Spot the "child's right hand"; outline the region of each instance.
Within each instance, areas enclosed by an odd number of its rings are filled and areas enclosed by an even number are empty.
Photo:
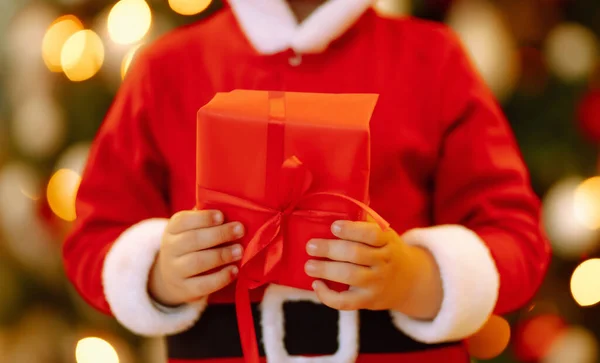
[[[150,295],[160,304],[167,306],[176,306],[186,303],[190,303],[219,290],[231,283],[236,277],[239,269],[235,266],[227,266],[208,274],[204,273],[222,266],[230,264],[241,259],[242,255],[242,246],[238,244],[224,247],[220,245],[237,240],[244,235],[244,229],[242,224],[237,222],[223,224],[223,214],[218,211],[194,211],[177,212],[170,220],[165,231],[156,261],[150,273],[148,287]]]

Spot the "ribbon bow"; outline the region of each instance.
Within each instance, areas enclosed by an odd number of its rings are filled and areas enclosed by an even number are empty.
[[[199,188],[199,198],[213,203],[230,205],[253,212],[265,213],[271,217],[260,227],[247,244],[240,266],[240,272],[236,287],[236,312],[243,351],[247,362],[258,363],[259,359],[258,347],[250,303],[249,289],[254,289],[273,281],[273,275],[282,259],[284,244],[283,231],[288,218],[292,216],[318,221],[349,218],[347,213],[323,211],[302,208],[302,204],[307,200],[320,197],[332,197],[354,205],[369,214],[382,229],[388,228],[389,224],[374,211],[365,204],[357,200],[338,193],[330,192],[309,192],[313,179],[312,174],[309,169],[305,167],[297,157],[291,157],[284,162],[281,168],[279,176],[279,183],[275,186],[279,205],[276,209],[263,206],[254,202],[217,191]],[[252,277],[249,271],[261,271]],[[257,258],[260,253],[264,253],[264,260]],[[256,268],[251,269],[250,265]]]

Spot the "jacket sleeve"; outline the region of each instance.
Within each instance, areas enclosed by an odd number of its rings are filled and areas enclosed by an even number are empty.
[[[474,69],[456,36],[450,31],[444,34],[450,41],[441,73],[441,102],[437,119],[441,120],[442,141],[433,188],[433,227],[408,231],[403,237],[407,243],[428,248],[440,268],[444,293],[441,309],[437,317],[429,322],[414,320],[397,312],[392,313],[396,326],[415,339],[426,342],[461,340],[477,332],[493,312],[503,314],[523,306],[537,291],[547,270],[550,257],[550,247],[541,230],[539,200],[530,187],[529,176],[509,126],[494,98]]]
[[[154,119],[152,95],[148,69],[149,63],[144,56],[140,55],[121,87],[93,143],[78,192],[76,205],[77,218],[63,248],[63,258],[67,275],[81,296],[90,304],[102,312],[113,315],[123,326],[140,335],[161,335],[179,332],[190,326],[199,317],[204,304],[187,305],[175,310],[166,310],[153,303],[147,292],[148,275],[160,246],[160,241],[170,213],[168,193],[168,166],[160,151],[156,136],[160,134],[158,120]]]

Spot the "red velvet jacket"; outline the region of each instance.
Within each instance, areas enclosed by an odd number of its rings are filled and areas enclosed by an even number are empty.
[[[492,312],[504,313],[522,306],[536,292],[549,262],[549,246],[540,232],[538,200],[530,189],[527,172],[503,113],[469,62],[455,35],[442,25],[411,19],[391,19],[378,16],[370,7],[370,0],[330,0],[298,28],[284,0],[229,0],[229,6],[203,21],[174,31],[144,50],[137,58],[121,88],[92,147],[78,195],[76,224],[63,249],[67,273],[82,296],[93,306],[112,315],[133,332],[144,335],[168,335],[170,361],[241,362],[231,287],[196,304],[168,311],[153,303],[146,292],[148,274],[158,249],[167,218],[194,205],[195,181],[195,113],[218,92],[251,89],[330,93],[376,93],[381,95],[372,122],[372,147],[371,204],[407,242],[429,248],[441,270],[444,292],[443,308],[433,321],[418,321],[394,312],[332,312],[313,304],[285,304],[286,299],[312,300],[311,294],[273,285],[256,293],[255,315],[262,350],[273,363],[287,362],[290,355],[335,355],[317,362],[469,362],[463,347],[457,342],[478,330]]]

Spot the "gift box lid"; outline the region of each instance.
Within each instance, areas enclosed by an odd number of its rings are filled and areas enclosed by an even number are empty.
[[[313,176],[312,191],[339,192],[362,201],[368,200],[368,191],[370,160],[370,136],[369,123],[379,96],[372,94],[331,94],[237,90],[226,93],[219,93],[198,112],[197,135],[197,187],[217,190],[250,200],[263,202],[270,206],[278,205],[273,190],[278,188],[278,171],[289,157],[297,157]]]
[[[289,92],[276,92],[282,96],[285,103],[285,110],[272,110],[273,103],[269,102],[272,92],[268,91],[244,90],[235,90],[230,92],[217,93],[212,100],[199,110],[199,114],[207,113],[232,117],[237,117],[252,121],[265,122],[271,112],[284,112],[286,123],[306,124],[315,126],[322,125],[328,127],[337,125],[344,128],[354,127],[367,130],[371,115],[378,99],[378,94],[336,94]]]

